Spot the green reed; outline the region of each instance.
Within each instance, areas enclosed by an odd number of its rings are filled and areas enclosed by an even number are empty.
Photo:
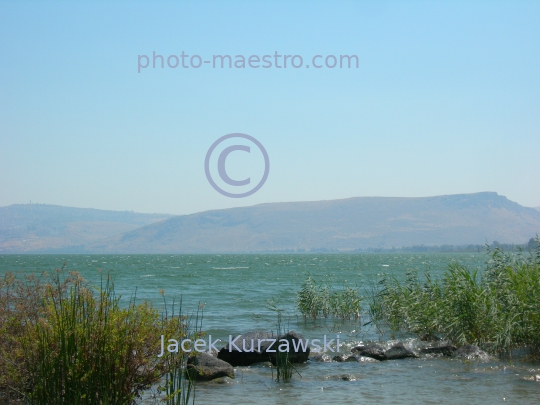
[[[276,382],[290,382],[295,371],[299,375],[300,375],[290,360],[289,355],[289,351],[279,351],[279,342],[275,342],[275,348],[276,352],[274,364],[272,366],[272,380],[273,378],[273,369],[276,368]],[[276,332],[277,330],[277,338],[286,334],[287,330],[283,323],[283,309],[279,308],[276,300],[273,298],[267,301],[267,308],[276,313],[277,317]]]
[[[369,315],[379,328],[387,327],[394,331],[404,331],[412,333],[426,340],[438,337],[452,340],[455,344],[477,344],[491,351],[509,355],[513,349],[526,349],[532,358],[540,358],[540,246],[528,256],[522,253],[508,254],[499,249],[491,250],[487,247],[490,258],[484,272],[480,273],[475,270],[470,270],[458,263],[450,263],[444,275],[438,280],[434,280],[427,272],[422,281],[416,272],[409,272],[403,282],[387,277],[380,280],[378,289],[370,295]]]
[[[159,387],[159,391],[165,392],[165,396],[164,400],[167,405],[186,405],[190,403],[195,404],[195,388],[193,375],[189,372],[187,367],[190,354],[181,350],[177,353],[166,353],[165,358],[167,371],[164,377],[164,385]],[[196,313],[190,316],[184,315],[182,311],[182,300],[180,300],[177,314],[175,314],[176,307],[174,301],[172,305],[172,317],[175,319],[181,319],[183,323],[182,328],[184,332],[181,339],[189,339],[193,342],[203,336],[202,327],[202,305],[200,305]],[[165,317],[168,318],[168,307],[165,301]]]
[[[364,298],[360,296],[358,289],[347,286],[339,290],[335,290],[330,286],[326,284],[318,284],[309,273],[307,278],[304,282],[301,289],[297,294],[297,306],[301,314],[306,318],[316,319],[320,317],[327,318],[331,316],[342,320],[349,319],[356,319],[360,318],[361,302]]]

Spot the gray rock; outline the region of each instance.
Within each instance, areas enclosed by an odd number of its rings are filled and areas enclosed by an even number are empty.
[[[377,363],[379,362],[381,361],[374,358],[364,356],[354,355],[355,359],[356,357],[357,362]]]
[[[457,347],[448,342],[441,342],[443,343],[436,342],[432,342],[420,349],[420,353],[425,354],[432,354],[448,356],[452,356],[457,349]]]
[[[387,360],[392,360],[418,357],[415,353],[407,348],[401,341],[387,348],[380,344],[374,343],[370,343],[363,345],[358,346],[352,349],[352,352],[358,355],[372,358],[380,361]]]
[[[387,360],[384,347],[376,343],[369,343],[365,345],[361,345],[356,347],[351,350],[352,352],[362,356],[370,357],[379,360]]]
[[[327,379],[337,380],[350,381],[356,381],[357,379],[357,377],[353,374],[340,374],[338,375],[331,376]]]
[[[487,361],[491,358],[485,351],[481,350],[478,346],[474,345],[465,345],[456,350],[453,355],[457,358],[469,360],[474,360]]]
[[[390,347],[385,353],[386,360],[392,360],[409,358],[413,358],[417,357],[416,354],[407,348],[405,346],[402,342],[400,342]]]
[[[321,353],[314,356],[310,357],[310,360],[314,362],[331,362],[332,360],[332,358],[326,353]]]
[[[234,370],[232,365],[207,353],[200,353],[195,357],[188,359],[187,371],[192,379],[200,381],[208,381],[223,377],[234,378]]]
[[[276,356],[280,348],[284,349],[288,345],[288,354],[290,363],[300,363],[308,360],[310,349],[307,343],[300,334],[291,331],[286,334],[278,337],[276,335],[266,332],[251,332],[237,336],[233,340],[231,345],[228,344],[219,351],[218,358],[227,362],[234,366],[246,366],[258,363],[269,361],[275,364]]]
[[[342,355],[337,355],[332,358],[333,361],[340,362],[357,362],[359,356],[358,356],[354,354],[344,354]]]

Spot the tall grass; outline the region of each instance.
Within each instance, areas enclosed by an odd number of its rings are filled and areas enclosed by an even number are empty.
[[[134,296],[126,307],[120,306],[120,297],[115,296],[113,284],[109,277],[102,278],[101,284],[97,289],[90,285],[76,273],[68,273],[63,269],[56,269],[46,282],[35,276],[27,276],[22,279],[7,273],[0,285],[0,364],[2,368],[0,388],[14,396],[22,397],[30,404],[132,404],[147,389],[175,366],[168,358],[158,358],[160,335],[185,337],[189,330],[182,316],[160,316],[157,310],[147,303],[136,304]]]
[[[275,364],[276,374],[276,382],[290,382],[295,371],[299,375],[300,375],[290,360],[289,353],[288,351],[279,352],[278,348],[280,343],[276,341],[274,349],[276,352]],[[283,324],[283,309],[279,308],[276,300],[273,298],[267,301],[267,308],[276,313],[277,319],[276,329],[277,333],[276,335],[277,339],[287,333],[287,329]],[[272,379],[273,377],[273,372],[274,366],[272,366]]]
[[[326,284],[318,284],[309,273],[307,278],[303,284],[301,289],[297,294],[297,305],[300,312],[305,318],[309,318],[316,319],[320,317],[327,318],[330,316],[338,318],[343,320],[348,319],[358,319],[360,316],[362,298],[359,293],[358,289],[347,286],[339,290],[335,290],[330,286]]]
[[[164,376],[164,384],[159,387],[159,391],[165,392],[165,401],[167,405],[186,405],[190,403],[195,404],[195,388],[192,374],[187,371],[187,366],[190,353],[181,350],[177,353],[165,353],[166,372]],[[182,329],[184,332],[182,339],[189,339],[193,342],[203,336],[202,327],[202,311],[203,306],[200,306],[195,314],[190,316],[184,315],[182,311],[182,300],[180,300],[177,314],[174,300],[171,309],[172,313],[169,316],[168,307],[164,296],[165,312],[165,318],[180,319],[184,321]]]
[[[387,327],[394,331],[404,331],[412,333],[425,340],[437,337],[449,339],[458,344],[476,344],[495,352],[508,355],[515,349],[526,349],[532,358],[540,358],[540,247],[527,256],[521,252],[517,254],[508,254],[497,248],[491,251],[488,247],[490,257],[485,271],[480,274],[475,270],[470,270],[458,263],[451,263],[440,280],[434,280],[427,272],[422,281],[416,272],[408,273],[403,283],[394,278],[383,278],[380,282],[380,287],[370,298],[369,312],[372,319],[380,327]]]

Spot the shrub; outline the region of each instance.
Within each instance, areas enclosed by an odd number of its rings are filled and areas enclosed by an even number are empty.
[[[160,316],[157,310],[147,303],[137,304],[133,298],[127,307],[120,307],[120,297],[115,296],[112,281],[107,276],[97,291],[76,273],[66,273],[63,268],[55,270],[46,284],[35,276],[26,276],[20,280],[11,274],[6,274],[0,288],[0,366],[7,371],[1,378],[2,388],[24,398],[31,404],[131,404],[146,389],[160,380],[161,376],[179,365],[168,356],[157,358],[161,334],[182,338],[189,332],[183,316]]]

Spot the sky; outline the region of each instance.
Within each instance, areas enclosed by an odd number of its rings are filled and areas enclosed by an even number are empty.
[[[540,120],[540,1],[472,1],[293,1],[73,2],[2,1],[0,10],[0,206],[33,203],[152,213],[184,214],[270,202],[326,200],[366,196],[416,197],[494,191],[525,206],[540,206],[539,170]],[[205,158],[210,148],[220,137],[235,133],[246,134],[258,141],[268,155],[268,166],[258,145],[245,138],[230,138],[220,143],[209,156],[208,171],[218,188],[233,194],[245,194],[268,175],[257,191],[243,198],[231,198],[215,190],[205,173]],[[230,55],[233,62],[245,59],[245,67],[213,66],[214,55]],[[226,184],[218,170],[220,153],[229,179],[251,181],[241,186]],[[357,55],[351,66],[331,67],[342,55]],[[268,54],[272,67],[247,63]],[[244,150],[224,151],[233,145],[244,145]],[[291,55],[285,69],[282,55]]]

